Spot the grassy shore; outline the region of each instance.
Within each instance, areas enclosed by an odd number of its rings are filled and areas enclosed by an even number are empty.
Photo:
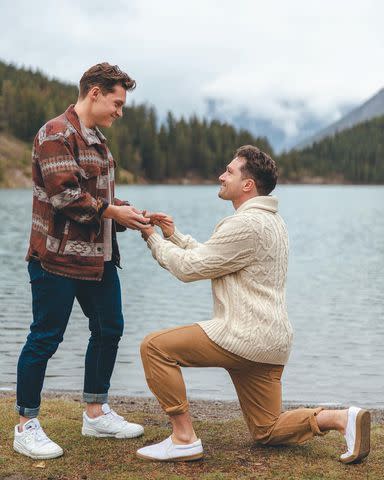
[[[14,452],[12,448],[14,425],[17,417],[13,414],[14,394],[3,392],[0,396],[0,479],[15,480],[43,479],[48,480],[136,480],[157,479],[178,480],[191,479],[214,480],[270,479],[283,480],[345,480],[383,480],[384,452],[384,424],[382,412],[377,410],[373,416],[372,447],[370,458],[360,464],[347,466],[338,462],[338,455],[343,452],[344,444],[342,437],[334,432],[298,447],[265,447],[252,444],[236,402],[191,401],[192,413],[196,419],[195,423],[196,431],[203,441],[206,454],[204,460],[188,463],[169,463],[147,462],[135,457],[136,448],[164,439],[170,432],[167,420],[153,400],[122,397],[111,398],[111,403],[117,411],[131,421],[145,425],[145,433],[143,437],[131,440],[101,439],[86,438],[81,436],[81,416],[83,408],[79,396],[61,393],[45,394],[41,415],[46,432],[65,449],[64,456],[55,460],[35,461]]]

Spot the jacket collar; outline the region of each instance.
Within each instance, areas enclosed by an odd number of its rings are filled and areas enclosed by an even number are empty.
[[[84,126],[82,129],[82,124],[75,110],[74,111],[74,106],[72,103],[65,112],[66,119],[72,124],[72,126],[76,129],[77,133],[81,136],[87,145],[93,145],[97,143],[106,143],[106,138],[101,132],[98,127],[95,127],[96,134],[100,142],[95,141],[95,136],[89,135]]]
[[[243,203],[236,211],[236,213],[255,208],[267,211],[274,213],[277,213],[278,209],[278,201],[277,197],[268,195],[270,196],[257,196],[250,199]]]

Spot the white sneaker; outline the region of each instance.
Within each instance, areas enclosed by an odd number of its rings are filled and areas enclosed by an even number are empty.
[[[368,456],[370,449],[370,430],[371,420],[369,411],[353,406],[348,409],[348,417],[346,431],[344,436],[347,444],[347,452],[346,452],[340,456],[340,461],[344,463],[354,463],[359,461]]]
[[[13,447],[15,451],[34,459],[49,459],[58,457],[63,455],[63,449],[58,445],[49,439],[40,425],[38,418],[33,418],[24,424],[20,433],[18,429],[18,425],[15,426]]]
[[[199,459],[203,457],[203,450],[202,443],[200,439],[190,444],[174,444],[170,436],[162,442],[144,447],[137,450],[136,455],[141,458],[149,460],[160,461],[190,461]]]
[[[82,435],[86,436],[99,437],[131,438],[141,436],[144,432],[144,428],[140,425],[127,422],[123,417],[118,415],[114,410],[110,409],[109,405],[105,403],[102,406],[103,415],[95,418],[91,418],[83,411],[83,418]]]

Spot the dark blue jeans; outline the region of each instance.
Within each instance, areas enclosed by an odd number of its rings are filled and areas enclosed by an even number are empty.
[[[101,282],[78,280],[57,275],[45,271],[37,261],[30,261],[28,265],[32,294],[33,321],[30,327],[30,332],[19,358],[17,370],[17,400],[16,409],[21,415],[32,418],[38,416],[47,362],[56,351],[63,338],[72,309],[76,297],[84,313],[89,320],[89,328],[91,333],[85,358],[84,401],[90,403],[107,403],[111,375],[113,371],[119,342],[123,332],[124,321],[122,312],[120,284],[115,265],[111,262],[105,262],[104,274]]]

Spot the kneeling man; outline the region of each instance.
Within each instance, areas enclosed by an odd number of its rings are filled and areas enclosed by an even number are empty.
[[[203,447],[193,428],[180,367],[222,367],[228,371],[235,386],[246,423],[254,440],[266,445],[296,445],[335,429],[345,436],[347,450],[339,459],[345,463],[357,462],[369,454],[370,424],[370,413],[355,406],[344,410],[326,410],[322,408],[302,408],[281,413],[281,377],[290,353],[292,338],[292,328],[288,319],[285,298],[285,290],[288,255],[288,238],[286,226],[278,212],[278,198],[269,195],[276,185],[277,171],[275,163],[267,154],[252,146],[243,146],[237,150],[235,156],[219,179],[221,183],[219,198],[232,201],[236,213],[220,221],[209,241],[202,244],[175,229],[172,218],[152,215],[152,222],[160,226],[165,238],[160,237],[153,227],[143,230],[142,234],[158,263],[183,282],[212,279],[214,314],[211,320],[191,325],[165,330],[148,335],[142,343],[141,354],[148,385],[170,418],[173,428],[173,434],[162,442],[139,449],[137,453],[139,457],[155,460],[193,460],[203,456]]]

